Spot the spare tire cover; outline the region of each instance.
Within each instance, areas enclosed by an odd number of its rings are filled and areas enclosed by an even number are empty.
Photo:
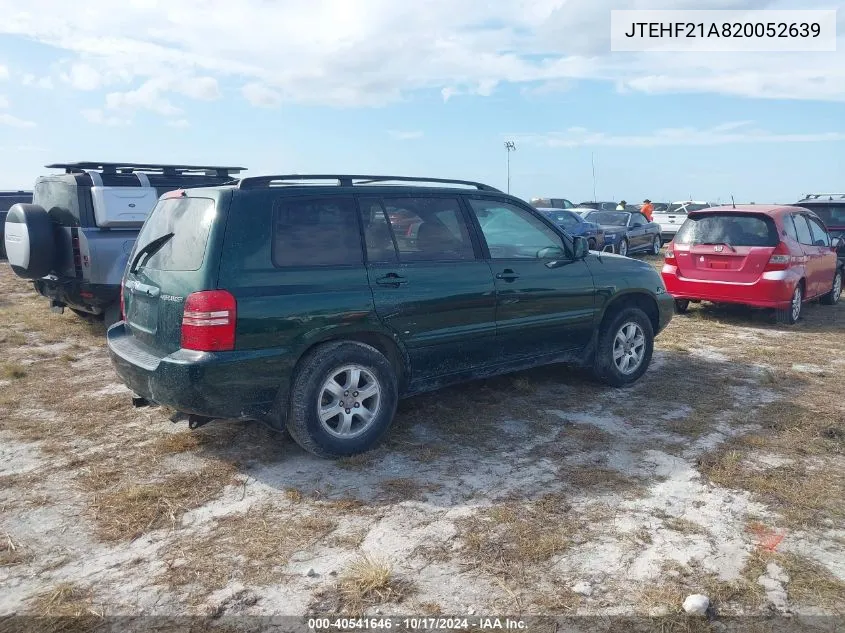
[[[40,205],[17,203],[10,208],[6,217],[4,242],[8,261],[15,273],[20,277],[27,279],[38,279],[50,273],[55,253],[55,241],[52,223],[48,214]]]

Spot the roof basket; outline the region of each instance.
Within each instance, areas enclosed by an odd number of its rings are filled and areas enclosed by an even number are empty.
[[[831,200],[836,199],[845,199],[845,193],[812,193],[807,195],[801,200],[819,200],[823,198],[827,198]]]
[[[46,165],[47,168],[58,169],[64,169],[66,173],[83,173],[89,171],[97,171],[103,174],[132,174],[140,172],[169,176],[194,175],[217,176],[225,179],[246,169],[241,167],[198,165],[160,164],[130,163],[86,162],[75,162],[73,163],[55,163]]]
[[[483,191],[500,192],[500,190],[485,184],[473,181],[451,179],[397,176],[365,175],[333,174],[289,174],[285,175],[274,175],[242,178],[239,182],[238,189],[249,189],[273,187],[285,187],[320,186],[332,185],[342,187],[374,185],[389,185],[398,183],[441,184],[469,187]]]

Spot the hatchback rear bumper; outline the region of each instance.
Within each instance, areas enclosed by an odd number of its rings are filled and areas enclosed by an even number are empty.
[[[108,330],[107,339],[111,360],[122,381],[135,393],[153,402],[173,408],[179,412],[220,419],[260,419],[276,422],[277,397],[281,386],[287,384],[291,368],[284,350],[252,350],[210,353],[187,350],[179,350],[163,357],[156,354],[138,341],[128,332],[124,322],[120,322]]]
[[[796,273],[789,271],[778,271],[766,273],[753,283],[740,283],[689,279],[679,275],[677,266],[664,264],[661,274],[667,290],[675,299],[700,300],[715,302],[740,304],[763,308],[784,308],[789,307],[794,289],[800,278]]]

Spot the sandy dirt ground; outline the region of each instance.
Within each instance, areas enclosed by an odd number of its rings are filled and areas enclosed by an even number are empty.
[[[841,382],[845,371],[845,306],[808,305],[801,324],[778,327],[768,313],[694,305],[659,337],[652,368],[635,387],[617,391],[595,383],[577,369],[555,366],[465,385],[404,401],[386,443],[370,454],[338,461],[321,460],[303,452],[289,439],[255,423],[215,422],[196,431],[172,422],[163,408],[133,409],[107,358],[101,326],[69,313],[58,315],[4,264],[0,269],[0,614],[105,616],[127,614],[529,614],[677,616],[687,594],[707,594],[716,614],[841,614],[845,607],[845,419]]]

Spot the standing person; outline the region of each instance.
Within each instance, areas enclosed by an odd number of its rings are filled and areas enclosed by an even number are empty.
[[[627,204],[625,200],[623,200],[617,205],[616,210],[619,211],[625,211],[626,204]]]
[[[641,213],[647,218],[649,222],[653,222],[653,217],[654,207],[649,199],[645,199],[643,205],[641,209]]]

